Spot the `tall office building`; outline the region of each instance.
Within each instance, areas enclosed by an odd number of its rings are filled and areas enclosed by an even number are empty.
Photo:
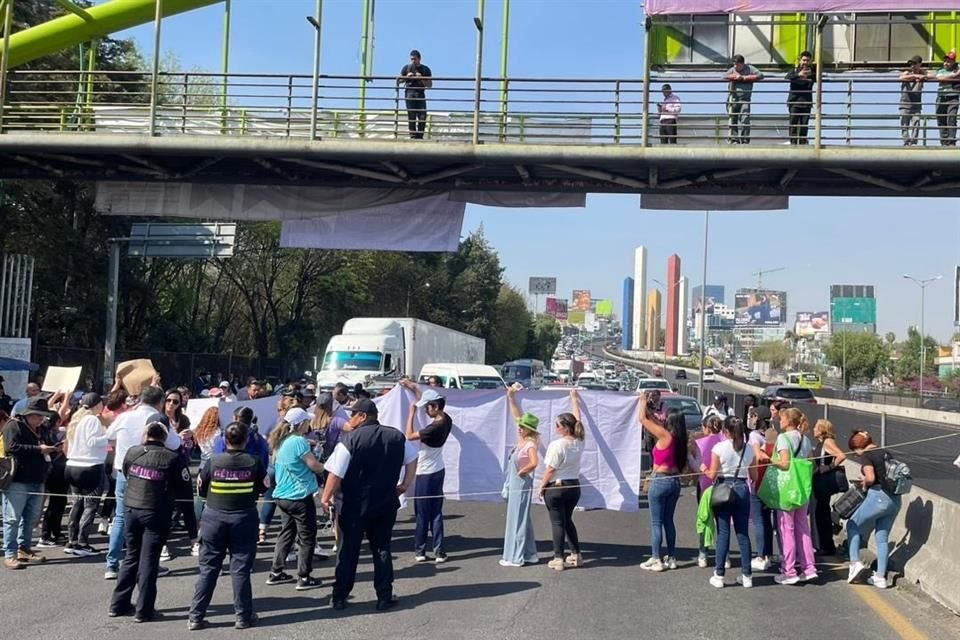
[[[667,259],[667,283],[666,322],[665,331],[666,335],[665,352],[667,357],[676,357],[678,353],[678,344],[679,282],[681,275],[681,261],[679,256],[675,254]]]
[[[634,272],[634,296],[633,319],[633,331],[632,342],[634,350],[642,350],[646,340],[646,328],[645,305],[647,294],[646,280],[647,276],[647,251],[645,247],[641,246],[635,249]]]
[[[649,293],[647,300],[646,317],[647,334],[646,347],[647,351],[656,351],[658,347],[658,337],[660,330],[661,304],[662,299],[659,290],[655,289]]]
[[[681,355],[689,353],[689,333],[687,325],[689,314],[689,305],[688,294],[689,282],[687,277],[681,275],[677,285],[679,301],[679,312],[677,318],[678,326],[677,351]]]
[[[623,283],[623,300],[622,307],[623,311],[622,324],[622,333],[621,350],[626,351],[632,350],[633,345],[633,324],[634,302],[634,279],[631,277],[626,277]]]

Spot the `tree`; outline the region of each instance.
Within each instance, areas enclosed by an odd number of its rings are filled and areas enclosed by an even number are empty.
[[[494,329],[487,348],[487,358],[489,362],[500,364],[516,359],[522,356],[528,344],[528,330],[531,324],[531,315],[521,292],[508,284],[502,284],[496,301],[495,310]]]
[[[760,344],[753,348],[752,353],[752,359],[756,362],[764,362],[769,363],[772,369],[784,369],[793,357],[793,353],[789,346],[782,340],[771,340]]]
[[[834,334],[830,342],[824,349],[828,365],[842,369],[845,361],[846,367],[844,378],[847,385],[853,382],[869,382],[886,372],[889,365],[889,350],[880,337],[872,333],[860,332],[844,332],[840,334]],[[846,356],[844,361],[844,343]]]
[[[896,342],[896,336],[894,332],[887,332],[885,335],[885,342],[891,349]]]
[[[560,341],[562,333],[561,327],[554,317],[545,314],[539,314],[530,326],[526,349],[526,357],[541,360],[548,366]]]
[[[895,372],[896,378],[901,381],[920,377],[921,347],[921,337],[919,331],[914,327],[909,327],[907,339],[898,346],[899,357],[896,363]],[[935,373],[934,363],[937,356],[939,345],[936,339],[928,335],[922,341],[925,348],[925,359],[924,372],[928,375]]]

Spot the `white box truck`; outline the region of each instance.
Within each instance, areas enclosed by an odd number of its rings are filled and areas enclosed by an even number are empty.
[[[471,335],[413,318],[352,318],[345,323],[341,334],[333,336],[327,346],[317,378],[318,388],[332,388],[337,382],[353,385],[375,376],[416,377],[425,364],[437,362],[479,364],[485,363],[485,340]]]

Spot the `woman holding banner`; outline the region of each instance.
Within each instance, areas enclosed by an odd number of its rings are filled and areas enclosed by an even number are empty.
[[[526,564],[536,564],[538,560],[532,518],[531,507],[533,483],[533,475],[539,463],[539,419],[532,414],[522,412],[515,398],[517,389],[512,386],[507,388],[508,403],[518,426],[517,443],[512,450],[507,466],[503,494],[507,501],[507,507],[503,556],[499,563],[503,567],[520,567]]]

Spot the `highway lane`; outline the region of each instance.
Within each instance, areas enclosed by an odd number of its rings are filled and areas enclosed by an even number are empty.
[[[898,458],[910,466],[916,486],[956,502],[960,502],[960,469],[951,464],[960,452],[960,427],[896,417],[887,416],[885,426],[887,444]],[[812,423],[826,416],[833,424],[839,440],[844,447],[849,436],[854,430],[867,429],[879,444],[881,437],[881,415],[831,406],[825,410],[825,405],[797,405]],[[710,402],[716,391],[725,394],[740,416],[746,392],[724,383],[721,376],[717,382],[705,384],[706,402]],[[697,382],[699,371],[695,368],[686,368],[688,380],[675,380],[675,367],[667,367],[664,375],[684,393],[687,389],[686,384]],[[644,363],[640,367],[649,372],[653,365]],[[602,353],[594,350],[591,355],[604,358]],[[928,440],[913,444],[916,440]]]

